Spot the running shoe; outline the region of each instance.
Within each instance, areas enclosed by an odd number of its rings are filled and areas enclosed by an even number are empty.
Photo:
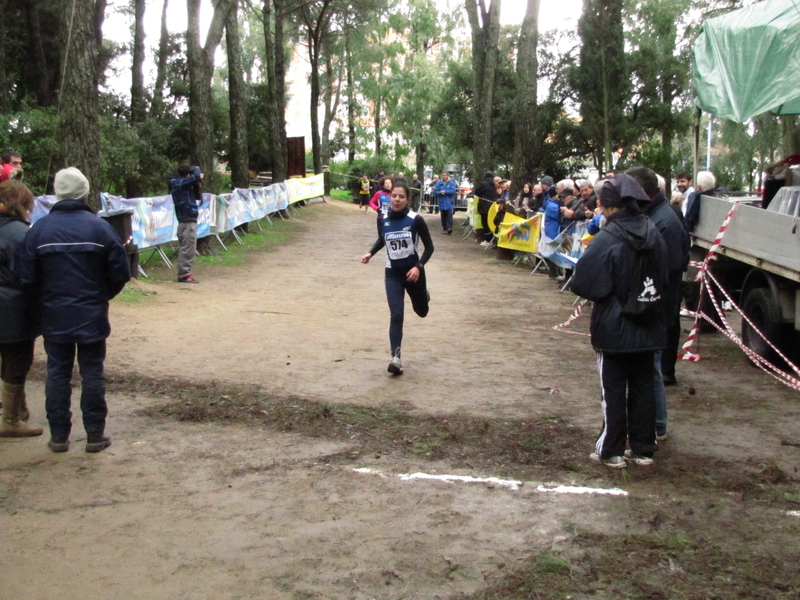
[[[656,433],[656,440],[659,441],[666,441],[668,438],[668,434],[666,431],[662,433]]]
[[[391,360],[388,366],[388,372],[394,375],[403,375],[403,370],[402,365],[400,357],[400,350],[398,350]]]
[[[178,279],[178,282],[187,283],[199,283],[199,280],[197,279],[192,275],[188,275],[187,277]]]
[[[623,456],[614,456],[604,459],[603,459],[596,453],[590,453],[590,459],[594,462],[600,463],[605,465],[610,468],[625,468],[627,464]]]
[[[624,455],[625,459],[629,460],[634,463],[640,465],[645,466],[649,466],[654,463],[653,458],[638,454],[634,453],[631,449],[626,449]]]

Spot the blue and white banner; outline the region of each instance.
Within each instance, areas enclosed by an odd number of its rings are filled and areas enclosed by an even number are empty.
[[[210,193],[203,193],[199,209],[197,237],[201,238],[228,231],[242,224],[258,220],[279,210],[285,210],[291,203],[320,196],[324,194],[324,179],[321,174],[305,179],[295,179],[260,188],[236,189],[232,193],[218,196]],[[142,250],[177,240],[177,220],[171,195],[143,198],[128,199],[103,193],[101,197],[102,210],[99,214],[112,211],[129,211],[132,216],[133,243]],[[31,218],[32,223],[47,215],[57,200],[55,196],[40,196],[35,198]]]

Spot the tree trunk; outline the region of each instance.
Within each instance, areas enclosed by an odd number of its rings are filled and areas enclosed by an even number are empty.
[[[514,186],[512,193],[516,193],[524,182],[533,182],[538,159],[536,118],[537,112],[537,90],[538,68],[537,52],[538,40],[538,18],[541,0],[528,0],[525,14],[520,31],[517,58],[517,113],[515,121],[515,140],[513,164]]]
[[[62,9],[63,46],[61,51],[64,58],[63,73],[60,91],[60,140],[61,152],[69,166],[74,166],[81,170],[90,182],[91,190],[87,203],[94,209],[98,208],[98,194],[101,186],[98,84],[100,73],[100,52],[102,41],[102,27],[107,0],[86,0],[74,3],[64,0],[61,5]]]
[[[383,103],[383,95],[382,88],[379,86],[376,92],[377,95],[373,104],[373,116],[375,143],[375,153],[378,157],[382,155],[381,123]],[[375,73],[379,74],[383,73],[384,67],[383,57],[382,56]]]
[[[321,150],[318,113],[320,94],[320,85],[319,68],[321,37],[318,31],[309,27],[308,44],[309,42],[309,55],[311,71],[310,84],[310,117],[312,150],[313,166],[315,174],[321,173]]]
[[[421,142],[417,144],[415,149],[416,153],[416,172],[420,180],[424,182],[425,178],[425,169],[424,165],[426,148],[426,144]],[[424,195],[424,190],[420,193]]]
[[[272,182],[280,182],[286,180],[288,163],[285,121],[285,59],[283,25],[284,21],[284,0],[264,0],[263,18],[265,39],[265,60],[267,75],[267,82],[269,113],[269,145],[272,150]]]
[[[187,0],[187,53],[190,82],[189,107],[191,133],[192,163],[200,167],[205,176],[204,187],[213,190],[216,186],[215,165],[213,143],[214,136],[212,106],[212,97],[213,55],[220,42],[228,15],[233,5],[233,0],[218,0],[206,38],[205,46],[200,45],[200,25],[199,20],[200,0]]]
[[[312,150],[314,172],[319,175],[322,171],[320,132],[318,112],[320,101],[320,62],[322,55],[322,44],[331,22],[333,0],[322,0],[313,6],[313,13],[309,4],[301,5],[302,20],[306,28],[306,35],[309,47],[310,75],[310,115]]]
[[[322,147],[322,164],[330,166],[332,155],[330,139],[330,131],[333,120],[337,113],[341,97],[342,82],[343,56],[335,56],[333,50],[326,47],[334,44],[329,36],[326,43],[325,97],[325,107],[321,141]],[[325,189],[327,195],[330,189]],[[336,65],[333,64],[336,58]]]
[[[233,7],[229,15],[226,27],[226,37],[229,91],[230,117],[230,166],[232,182],[235,187],[248,189],[250,181],[248,165],[247,119],[246,88],[243,77],[238,22],[238,0],[233,0]]]
[[[9,109],[9,100],[5,75],[6,64],[5,49],[5,29],[4,24],[0,21],[0,114],[6,114]],[[0,14],[6,14],[6,10],[7,0],[0,0]]]
[[[482,173],[493,166],[492,147],[492,112],[494,101],[499,41],[499,22],[500,0],[493,0],[487,12],[483,0],[466,0],[465,4],[472,35],[472,63],[474,99],[474,119],[473,162],[476,173]]]
[[[162,8],[160,36],[157,59],[157,72],[150,112],[150,117],[156,117],[161,116],[163,111],[163,92],[166,79],[167,63],[169,56],[169,32],[167,26],[167,13],[169,0],[164,0]]]
[[[348,165],[352,166],[355,159],[356,140],[355,117],[355,109],[356,105],[353,66],[352,56],[350,46],[350,27],[345,30],[345,51],[347,75],[347,115],[348,137]]]
[[[132,66],[131,103],[131,123],[142,123],[146,118],[146,105],[143,68],[145,57],[145,35],[144,26],[145,0],[134,0],[134,32]]]
[[[791,155],[800,153],[800,129],[797,123],[797,118],[793,115],[781,115],[782,137],[782,149],[784,158]]]
[[[36,74],[37,82],[37,101],[40,107],[52,106],[55,102],[52,92],[52,87],[44,50],[38,8],[34,1],[24,2],[27,26],[30,36],[30,43],[29,50],[33,68]],[[66,4],[67,10],[71,11],[71,6]]]

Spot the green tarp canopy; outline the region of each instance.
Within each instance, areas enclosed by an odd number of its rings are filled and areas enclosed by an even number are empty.
[[[800,114],[800,0],[767,0],[705,21],[700,34],[693,46],[693,79],[700,109],[719,117],[742,123],[759,114],[769,111],[779,114]]]

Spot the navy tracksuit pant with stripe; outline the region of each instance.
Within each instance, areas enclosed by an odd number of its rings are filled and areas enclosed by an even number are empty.
[[[654,373],[654,352],[610,353],[597,351],[597,363],[601,382],[603,421],[603,426],[596,443],[596,452],[603,459],[623,455],[628,441],[634,453],[651,457],[656,449]]]

